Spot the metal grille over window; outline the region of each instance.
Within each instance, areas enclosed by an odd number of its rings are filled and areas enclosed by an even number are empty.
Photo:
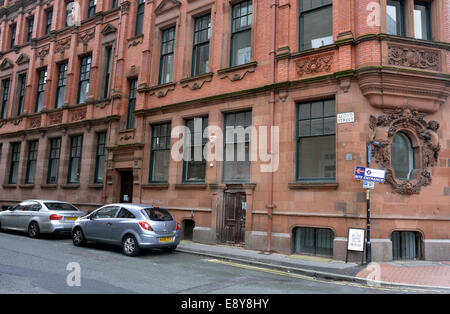
[[[300,227],[294,229],[295,242],[294,244],[295,248],[294,249],[295,253],[304,254],[326,256],[333,256],[333,248],[334,234],[331,229],[317,228]]]

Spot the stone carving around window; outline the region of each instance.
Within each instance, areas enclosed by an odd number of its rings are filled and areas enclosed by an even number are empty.
[[[385,114],[378,116],[370,116],[369,126],[371,130],[372,152],[372,156],[379,165],[386,170],[385,183],[390,184],[394,193],[406,195],[420,194],[421,187],[430,185],[432,181],[431,168],[437,164],[439,154],[441,147],[439,143],[437,131],[439,128],[439,123],[433,120],[428,122],[424,119],[425,114],[406,107],[405,109],[385,110]],[[414,149],[415,165],[410,179],[398,179],[392,165],[391,147],[395,136],[399,131],[408,135],[412,142]]]

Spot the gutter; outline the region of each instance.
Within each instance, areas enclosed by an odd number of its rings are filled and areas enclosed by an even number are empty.
[[[276,66],[276,52],[276,10],[278,5],[277,0],[272,0],[271,6],[272,12],[272,50],[270,51],[271,57],[271,76],[272,84],[274,87],[276,80],[275,76]],[[274,206],[273,201],[273,168],[269,173],[269,181],[268,202],[266,206],[268,211],[267,216],[268,219],[267,224],[267,251],[270,252],[271,250],[272,223],[272,215]],[[275,99],[275,88],[272,88],[270,94],[270,99],[269,103],[270,109],[270,128],[271,138],[268,149],[271,156],[271,166],[273,161],[273,133],[274,121]]]

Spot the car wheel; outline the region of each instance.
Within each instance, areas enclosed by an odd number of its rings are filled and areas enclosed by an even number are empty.
[[[72,240],[74,245],[78,247],[84,246],[86,243],[86,239],[85,239],[83,231],[79,228],[76,228],[72,233]]]
[[[135,237],[131,235],[128,235],[123,239],[122,246],[123,253],[128,256],[135,256],[139,255],[140,251],[140,249],[137,241]]]
[[[29,237],[34,238],[38,238],[40,235],[40,229],[38,223],[34,222],[31,222],[28,228],[28,233]]]

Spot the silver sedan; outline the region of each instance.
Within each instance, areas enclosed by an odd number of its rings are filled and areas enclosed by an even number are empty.
[[[88,241],[101,242],[116,245],[121,245],[124,254],[130,256],[135,256],[140,253],[140,249],[151,248],[162,248],[171,251],[175,249],[180,241],[180,228],[178,224],[166,209],[148,205],[125,203],[127,204],[111,204],[103,206],[90,214],[77,220],[73,226],[72,237],[74,246],[82,246]]]
[[[0,229],[7,229],[28,232],[28,235],[33,238],[37,237],[42,233],[71,232],[74,223],[77,219],[85,214],[70,203],[52,200],[27,200],[21,202],[17,205],[5,211],[0,212]]]

